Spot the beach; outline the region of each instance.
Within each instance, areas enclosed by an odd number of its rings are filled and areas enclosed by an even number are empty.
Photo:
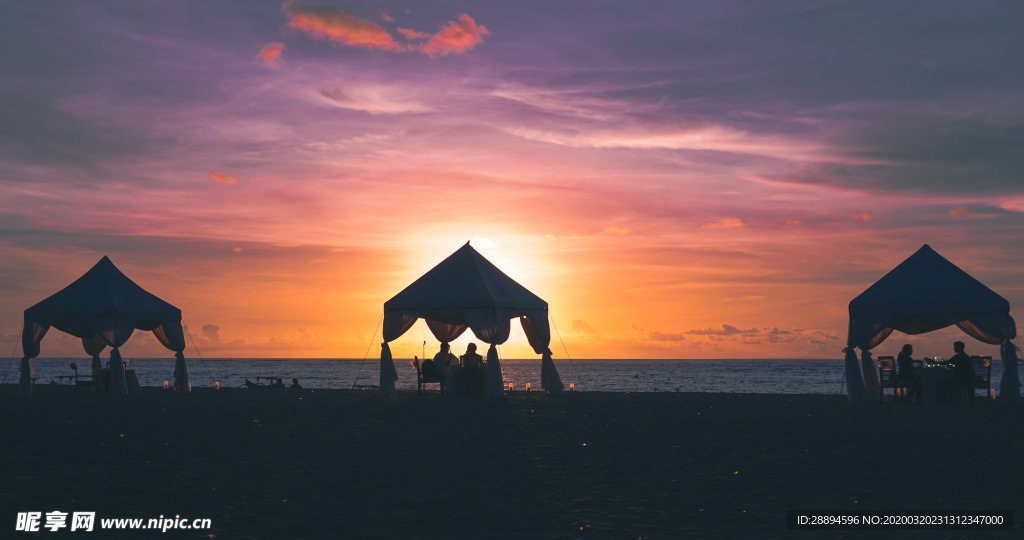
[[[4,488],[0,500],[9,523],[19,511],[94,511],[101,517],[177,516],[212,519],[211,531],[133,532],[130,537],[231,538],[704,538],[750,537],[865,538],[886,534],[901,538],[1015,537],[1013,531],[788,531],[785,512],[794,509],[1022,509],[1024,472],[1012,450],[1021,447],[1024,410],[980,402],[973,406],[896,405],[851,407],[842,396],[681,393],[573,393],[557,397],[519,392],[504,400],[442,397],[404,393],[387,400],[371,392],[335,390],[206,390],[184,396],[147,387],[139,398],[116,399],[76,396],[66,387],[38,387],[30,402],[16,400],[14,385],[3,385],[0,394],[6,409]]]

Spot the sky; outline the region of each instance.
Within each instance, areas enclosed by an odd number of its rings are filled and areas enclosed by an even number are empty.
[[[137,283],[180,308],[198,350],[206,357],[362,357],[375,354],[383,303],[466,241],[549,304],[557,358],[840,358],[846,334],[848,301],[926,243],[1017,305],[1024,305],[1024,72],[1020,68],[1024,5],[1009,2],[721,1],[717,2],[568,0],[563,2],[335,1],[325,2],[24,2],[5,5],[0,22],[0,348],[17,354],[22,311],[68,284],[106,254]],[[920,353],[949,356],[949,342],[963,335],[954,329],[916,337],[894,335],[879,351],[913,342]],[[429,333],[422,321],[392,346],[397,357],[419,354]],[[76,340],[53,330],[42,343],[42,356],[80,355]],[[123,349],[126,356],[167,356],[151,336],[140,331]],[[505,357],[533,356],[518,328],[501,351]]]

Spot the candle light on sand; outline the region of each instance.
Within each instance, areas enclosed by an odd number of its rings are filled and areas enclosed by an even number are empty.
[[[188,385],[188,392],[191,393],[192,391],[192,385],[190,382]]]
[[[162,386],[165,391],[169,389],[169,382],[168,380],[164,380]]]
[[[574,383],[570,383],[569,386],[569,388],[570,392],[574,392],[575,388]]]
[[[531,390],[531,383],[527,383],[525,388],[526,392],[530,392]]]
[[[996,389],[994,388],[989,388],[989,399],[991,400],[995,400],[996,398]]]
[[[514,391],[514,386],[515,388],[514,382],[510,382],[509,384],[508,382],[508,391],[510,392]]]
[[[220,382],[215,380],[214,383],[214,388],[216,391],[220,391],[221,390],[221,386]]]

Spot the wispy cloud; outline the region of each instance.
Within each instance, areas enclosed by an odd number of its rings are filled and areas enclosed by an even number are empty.
[[[734,217],[728,217],[712,222],[703,224],[700,228],[708,230],[723,229],[737,229],[746,227],[746,223],[742,218]]]
[[[318,93],[323,102],[335,107],[362,111],[374,114],[389,114],[418,113],[430,110],[428,106],[416,101],[409,94],[408,90],[384,85],[357,84],[345,85],[331,85],[322,87]]]
[[[211,171],[207,173],[208,179],[214,182],[229,185],[235,185],[239,183],[239,179],[232,175],[225,173],[217,171]]]

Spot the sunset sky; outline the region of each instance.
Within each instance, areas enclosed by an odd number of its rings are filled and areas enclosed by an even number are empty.
[[[362,357],[379,351],[371,337],[385,301],[467,241],[550,304],[552,319],[573,358],[841,358],[848,301],[925,243],[1007,298],[1020,318],[1024,304],[1024,32],[1024,4],[1003,2],[695,2],[665,1],[463,2],[406,0],[379,2],[21,2],[5,4],[0,22],[0,346],[14,354],[23,311],[86,272],[104,253],[141,286],[177,306],[203,354],[210,357]],[[53,330],[42,343],[42,357],[82,354],[76,341]],[[421,322],[392,346],[397,357],[418,354],[429,332]],[[911,340],[921,353],[945,355],[956,330]],[[168,355],[151,336],[139,334],[123,348],[128,356]],[[518,328],[501,351],[508,358],[531,354]],[[883,353],[908,340],[894,334]],[[555,334],[555,358],[566,356]]]

